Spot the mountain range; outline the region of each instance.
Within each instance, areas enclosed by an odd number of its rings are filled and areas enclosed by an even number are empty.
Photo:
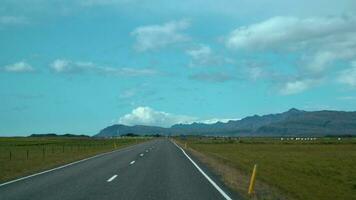
[[[356,112],[334,111],[329,111],[325,110],[321,111],[304,111],[293,108],[285,112],[274,114],[263,115],[261,116],[257,115],[246,117],[240,120],[231,120],[225,123],[221,122],[210,124],[199,123],[185,124],[176,124],[168,128],[153,126],[138,125],[132,126],[128,126],[120,124],[116,124],[105,128],[98,133],[95,137],[108,137],[124,135],[131,133],[141,135],[150,135],[154,134],[169,135],[210,135],[215,136],[219,135],[224,136],[314,136],[337,135],[356,135]]]

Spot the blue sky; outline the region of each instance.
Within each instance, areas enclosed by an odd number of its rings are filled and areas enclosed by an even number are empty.
[[[73,0],[69,1],[25,0],[3,0],[0,7],[0,136],[23,135],[48,132],[94,134],[103,128],[114,123],[155,125],[167,127],[175,123],[211,122],[242,118],[249,115],[282,112],[294,107],[305,110],[356,110],[356,2],[352,0],[326,1],[238,0],[204,1],[190,0],[174,1],[152,0]]]

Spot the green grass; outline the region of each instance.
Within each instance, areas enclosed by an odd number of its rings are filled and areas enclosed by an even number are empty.
[[[0,183],[9,180],[58,166],[67,163],[97,154],[110,151],[147,140],[147,138],[131,138],[109,139],[77,138],[65,138],[61,137],[45,138],[20,137],[2,138],[0,136]]]
[[[304,200],[321,200],[356,199],[356,139],[346,139],[339,141],[335,138],[330,138],[320,139],[316,141],[281,141],[277,139],[263,138],[244,138],[240,140],[213,139],[201,138],[191,138],[185,141],[189,147],[208,156],[216,158],[230,165],[246,174],[250,174],[254,163],[258,164],[257,179],[283,192],[288,197]]]

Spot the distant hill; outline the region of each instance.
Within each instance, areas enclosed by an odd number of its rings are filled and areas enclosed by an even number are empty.
[[[269,135],[317,135],[356,135],[356,112],[327,111],[317,111],[315,112],[305,112],[301,115],[297,115],[278,122],[268,124],[258,128],[257,133],[264,135],[268,134]]]
[[[84,135],[68,134],[63,134],[61,135],[53,133],[49,133],[45,134],[32,134],[28,137],[89,137],[88,135]]]
[[[214,135],[237,136],[272,136],[295,135],[312,135],[316,136],[333,135],[356,135],[356,112],[330,111],[312,111],[314,112],[303,111],[294,108],[282,113],[265,115],[261,116],[257,115],[247,117],[240,120],[231,120],[225,123],[219,122],[212,124],[197,123],[187,124],[176,124],[169,128],[164,128],[160,127],[136,125],[137,126],[116,125],[110,126],[100,131],[96,136],[99,137],[104,137],[117,136],[130,133],[142,135],[153,134],[159,134],[164,135],[171,134],[176,135],[180,134],[195,135]]]
[[[192,123],[194,124],[183,124],[173,125],[172,128],[177,132],[183,131],[192,134],[199,132],[210,133],[233,132],[244,133],[242,132],[249,133],[256,132],[260,127],[274,123],[281,122],[289,118],[299,116],[307,112],[301,111],[293,108],[286,112],[277,114],[273,114],[265,115],[261,116],[257,115],[247,117],[240,120],[231,120],[225,123],[219,122],[212,124]]]
[[[108,137],[124,135],[128,134],[147,135],[159,134],[162,135],[168,134],[170,132],[169,129],[160,127],[150,126],[139,125],[133,126],[129,126],[118,124],[119,125],[114,125],[107,127],[102,130],[96,135],[94,136],[99,137]]]

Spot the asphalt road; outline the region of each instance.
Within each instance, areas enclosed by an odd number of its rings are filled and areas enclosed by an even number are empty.
[[[65,167],[8,184],[0,186],[0,200],[7,200],[89,200],[93,199],[104,200],[124,199],[153,200],[180,200],[189,199],[194,200],[205,199],[203,200],[212,199],[216,200],[223,199],[235,198],[206,168],[199,163],[197,168],[181,149],[167,139],[159,139],[136,145],[111,153],[100,156]]]

